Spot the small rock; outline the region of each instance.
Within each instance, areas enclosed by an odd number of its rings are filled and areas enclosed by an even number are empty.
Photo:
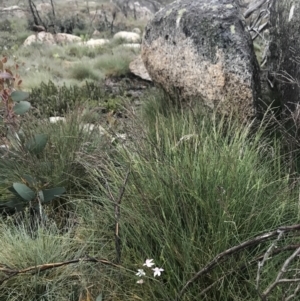
[[[86,42],[81,44],[82,45],[91,46],[89,47],[101,46],[110,42],[109,41],[108,39],[91,39]]]
[[[83,124],[81,125],[83,130],[86,132],[91,132],[95,130],[98,130],[101,136],[106,136],[111,138],[111,135],[100,125],[96,125],[88,123],[87,124]]]
[[[123,47],[135,49],[140,49],[141,45],[142,44],[136,43],[124,43],[126,44],[122,44],[117,47]]]
[[[50,117],[49,119],[50,123],[65,122],[66,122],[66,119],[63,117]]]
[[[140,35],[134,32],[131,32],[121,31],[117,33],[116,33],[113,38],[116,40],[117,39],[121,39],[127,42],[128,43],[137,43],[141,41],[141,39]]]
[[[5,16],[3,17],[8,17],[10,16],[20,18],[26,18],[26,15],[25,10],[20,7],[16,5],[5,8],[0,8],[0,16],[3,15]],[[2,17],[1,18],[2,20]]]
[[[142,34],[142,32],[140,28],[135,28],[131,31],[140,35]]]
[[[43,31],[36,34],[31,35],[24,41],[23,46],[28,46],[34,43],[38,43],[48,45],[63,44],[68,43],[77,42],[81,41],[81,38],[74,35],[63,33],[59,33],[54,35],[48,32]]]
[[[96,36],[95,37],[100,35],[101,34],[100,31],[96,30],[95,30],[92,35],[92,36]]]

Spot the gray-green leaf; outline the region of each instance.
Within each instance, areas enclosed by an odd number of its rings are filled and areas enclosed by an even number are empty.
[[[17,90],[19,91],[14,91],[11,93],[11,97],[13,101],[18,102],[26,100],[29,97],[29,93],[23,91]]]
[[[44,149],[46,145],[48,140],[48,136],[45,134],[37,134],[25,144],[26,147],[28,151],[32,153],[37,154],[41,153]]]
[[[58,187],[54,188],[42,190],[43,196],[43,201],[44,203],[48,203],[52,201],[55,197],[57,197],[61,195],[65,192],[65,188],[63,187]]]
[[[29,202],[35,198],[35,192],[28,187],[27,185],[20,183],[15,183],[14,182],[13,187],[18,194],[19,194],[21,198]]]
[[[21,101],[17,103],[16,103],[13,109],[15,114],[19,115],[23,115],[24,114],[30,109],[31,105],[28,101]]]

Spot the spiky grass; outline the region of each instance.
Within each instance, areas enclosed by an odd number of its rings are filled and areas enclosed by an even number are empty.
[[[136,51],[131,49],[125,49],[125,47],[121,49],[116,49],[111,53],[104,54],[98,57],[96,61],[95,62],[95,68],[100,70],[106,74],[108,76],[118,76],[125,75],[130,72],[129,67],[130,62],[132,61],[136,54]]]
[[[268,143],[262,137],[263,128],[253,135],[250,126],[242,127],[237,123],[227,118],[211,120],[204,114],[193,111],[176,112],[170,108],[162,110],[153,104],[156,113],[151,115],[150,121],[147,115],[142,118],[143,126],[136,124],[134,128],[139,132],[138,143],[129,144],[105,165],[109,181],[104,185],[95,177],[95,187],[100,187],[92,193],[94,199],[101,199],[104,211],[114,220],[118,193],[124,182],[125,173],[130,169],[130,179],[126,187],[126,191],[120,205],[121,209],[119,229],[122,240],[122,261],[124,265],[140,262],[146,258],[152,258],[167,271],[161,282],[155,282],[139,291],[143,300],[175,298],[177,292],[198,270],[202,268],[219,253],[257,235],[285,224],[291,224],[297,221],[296,193],[290,190],[287,177],[283,176],[284,172],[278,168],[275,158],[267,155]],[[246,297],[250,300],[257,300],[256,294],[253,290],[255,279],[256,265],[249,267],[248,262],[256,256],[264,252],[266,245],[248,250],[233,258],[190,287],[182,300],[198,300],[203,297],[209,300],[237,300]],[[201,291],[218,280],[218,290],[213,289],[201,295]],[[269,281],[277,270],[270,268],[270,275],[264,275]],[[108,199],[102,193],[109,184]],[[87,166],[88,170],[92,168],[95,176],[95,166]],[[98,178],[104,175],[99,173]]]

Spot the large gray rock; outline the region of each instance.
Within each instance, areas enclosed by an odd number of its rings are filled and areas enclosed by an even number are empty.
[[[271,38],[269,50],[269,56],[267,61],[268,77],[270,88],[273,93],[274,97],[273,101],[276,101],[279,106],[287,113],[294,112],[299,104],[300,86],[300,60],[299,56],[300,50],[300,10],[299,1],[283,0],[274,0],[271,8],[270,17],[270,34]]]
[[[122,12],[127,18],[132,18],[142,20],[148,20],[152,18],[153,16],[162,6],[160,3],[154,0],[112,0],[112,2],[116,4]]]
[[[242,120],[254,115],[260,94],[260,88],[259,69],[250,35],[245,28],[245,23],[239,7],[234,0],[199,0],[195,1],[175,1],[158,12],[146,27],[142,45],[142,58],[152,80],[160,85],[171,95],[189,102],[197,99],[210,108],[218,108],[218,112],[225,113],[236,111]]]

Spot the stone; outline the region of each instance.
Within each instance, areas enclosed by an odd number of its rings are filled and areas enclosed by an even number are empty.
[[[52,12],[52,7],[50,3],[38,3],[36,6],[37,11],[41,12],[45,14]]]
[[[157,1],[153,0],[138,0],[140,1],[134,0],[112,0],[113,3],[115,3],[127,18],[132,18],[138,20],[145,20],[147,21],[151,19],[157,11],[163,7],[162,4]]]
[[[141,29],[136,27],[137,28],[135,28],[131,31],[140,35],[142,34],[142,33]]]
[[[118,45],[117,48],[122,48],[122,47],[134,49],[139,50],[141,48],[141,44],[137,43],[123,43],[125,44]]]
[[[39,43],[47,45],[51,45],[55,44],[55,42],[54,38],[52,34],[47,32],[39,32],[39,33],[31,35],[24,41],[23,46],[29,46],[34,43]]]
[[[48,32],[43,31],[36,34],[31,35],[24,41],[23,46],[28,46],[34,43],[38,43],[48,45],[62,44],[78,42],[81,41],[81,38],[74,35],[63,33],[59,33],[54,35]]]
[[[154,15],[149,8],[145,7],[146,6],[141,6],[139,2],[135,1],[135,2],[132,3],[132,2],[128,4],[128,7],[131,12],[132,12],[134,19],[139,20],[150,20],[153,16]]]
[[[101,35],[100,31],[96,30],[95,29],[92,35],[94,37],[100,36]]]
[[[1,19],[3,18],[14,17],[21,18],[25,18],[26,16],[26,10],[20,7],[20,6],[19,6],[16,5],[5,8],[0,8],[0,13]]]
[[[63,44],[79,42],[82,40],[80,37],[71,34],[63,33],[58,33],[54,35],[53,35],[55,40],[57,44]]]
[[[148,81],[152,81],[152,80],[142,60],[141,55],[139,55],[129,64],[129,68],[132,73],[137,76],[143,79]]]
[[[268,80],[266,84],[268,84],[271,96],[273,96],[270,100],[286,114],[289,115],[294,112],[299,116],[300,74],[300,63],[299,59],[300,45],[300,9],[298,4],[294,1],[280,0],[282,1],[274,0],[270,12],[270,41],[266,67],[268,75]]]
[[[113,39],[118,40],[116,39],[121,39],[127,42],[128,43],[136,43],[140,42],[141,38],[140,35],[134,32],[120,31],[114,35]]]
[[[64,117],[49,117],[50,124],[51,123],[56,123],[61,122],[65,123],[66,122],[66,118]]]
[[[91,39],[86,42],[83,42],[79,43],[80,45],[85,46],[93,47],[102,46],[110,42],[109,41],[108,39]]]
[[[244,121],[255,115],[260,95],[260,84],[259,69],[250,34],[245,27],[245,21],[239,7],[234,0],[203,0],[191,1],[183,0],[174,2],[157,12],[153,19],[146,25],[141,51],[142,59],[151,78],[173,97],[178,97],[184,102],[199,101],[208,108],[215,109],[220,113],[225,114],[236,112],[240,119]]]

